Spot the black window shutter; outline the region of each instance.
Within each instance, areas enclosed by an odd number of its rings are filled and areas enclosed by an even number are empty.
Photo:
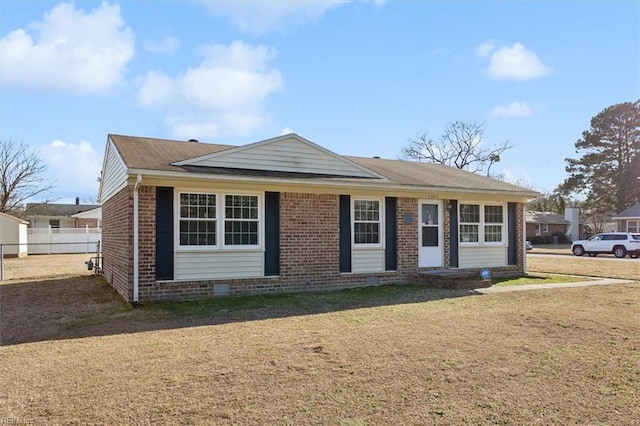
[[[397,226],[396,221],[397,197],[385,197],[385,246],[386,244],[385,253],[385,270],[390,271],[397,269]]]
[[[350,195],[340,195],[339,229],[339,268],[340,272],[351,272],[351,230],[350,207]]]
[[[458,204],[457,200],[449,200],[450,226],[450,268],[457,268],[459,264],[459,260],[458,249],[459,245],[458,240],[458,231],[459,227],[458,216]]]
[[[173,187],[156,187],[156,280],[174,280],[174,230]]]
[[[279,208],[280,192],[265,192],[265,272],[265,276],[276,276],[280,274],[280,245]]]
[[[516,231],[517,227],[516,210],[517,204],[509,202],[507,211],[508,221],[508,265],[517,265],[517,253],[518,249],[517,244],[517,235]]]

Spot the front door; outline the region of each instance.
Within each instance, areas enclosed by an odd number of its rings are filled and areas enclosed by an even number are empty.
[[[419,201],[419,233],[418,237],[419,247],[419,267],[443,267],[443,208],[442,201],[431,200],[429,201]]]

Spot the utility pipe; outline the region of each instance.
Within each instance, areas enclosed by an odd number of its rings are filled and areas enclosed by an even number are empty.
[[[134,305],[139,303],[139,187],[142,181],[142,175],[138,173],[134,187],[133,200],[134,207],[133,230],[133,303]]]

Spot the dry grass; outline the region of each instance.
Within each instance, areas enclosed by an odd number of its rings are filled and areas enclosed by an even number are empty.
[[[2,361],[0,365],[0,417],[25,419],[37,424],[299,424],[633,424],[640,416],[640,322],[638,318],[640,284],[550,290],[460,297],[468,293],[412,287],[378,287],[327,294],[245,298],[192,303],[149,305],[136,310],[121,302],[100,276],[37,281],[11,282],[0,285]]]
[[[571,255],[569,256],[541,257],[527,256],[527,268],[528,272],[540,272],[566,274],[571,275],[640,280],[640,259],[615,259],[613,256],[609,258],[604,257],[592,258],[587,256],[579,257]]]
[[[96,254],[91,252],[90,254],[72,254],[50,255],[31,255],[24,258],[11,258],[3,259],[3,280],[34,279],[42,279],[59,277],[88,275],[93,272],[87,270],[87,266],[84,262]]]

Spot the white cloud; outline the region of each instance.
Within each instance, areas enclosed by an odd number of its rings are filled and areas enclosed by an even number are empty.
[[[12,31],[0,40],[0,70],[3,85],[21,86],[30,88],[79,92],[98,92],[107,90],[118,83],[126,66],[134,54],[134,35],[131,29],[125,26],[120,14],[120,6],[103,2],[95,9],[88,13],[83,10],[76,10],[73,4],[69,3],[58,4],[45,15],[43,21],[30,24],[29,30],[19,29]]]
[[[533,113],[533,108],[526,102],[513,101],[508,105],[500,105],[493,108],[490,114],[491,116],[496,118],[505,117],[530,117]]]
[[[295,133],[291,128],[287,127],[285,127],[280,131],[280,135],[285,135],[293,133]]]
[[[100,176],[102,164],[102,153],[95,150],[89,142],[83,140],[76,144],[56,140],[50,144],[40,147],[41,157],[47,166],[49,175],[56,180],[55,194],[65,199],[73,199],[78,196],[82,199],[96,198],[99,184],[97,180]]]
[[[551,69],[542,62],[535,53],[527,49],[521,44],[516,42],[511,46],[504,46],[497,48],[495,41],[491,40],[487,40],[476,47],[475,52],[477,56],[489,59],[489,64],[487,70],[489,76],[496,79],[526,80],[546,76],[551,72]]]
[[[332,9],[349,2],[348,0],[328,0],[324,1],[280,1],[276,2],[256,1],[246,1],[228,2],[212,1],[200,3],[213,15],[227,17],[232,25],[244,32],[255,34],[262,34],[272,31],[284,32],[302,24],[316,22],[325,14]],[[382,1],[375,1],[376,6],[382,5]]]
[[[162,40],[158,41],[145,40],[143,44],[144,48],[148,51],[152,53],[161,54],[170,54],[175,52],[179,49],[180,45],[179,41],[176,37],[172,36],[165,36]]]
[[[174,136],[181,138],[199,138],[229,136],[243,136],[262,125],[266,119],[262,111],[262,105],[271,94],[282,89],[284,83],[279,71],[268,66],[275,57],[275,50],[264,46],[255,46],[236,41],[227,46],[219,45],[206,46],[201,50],[205,58],[199,66],[185,70],[174,77],[155,71],[149,72],[144,79],[138,93],[138,101],[143,106],[159,108],[166,113],[166,123],[172,130]]]
[[[495,47],[495,41],[493,40],[487,40],[477,46],[475,52],[477,56],[484,57],[488,57],[491,52],[494,51]]]

